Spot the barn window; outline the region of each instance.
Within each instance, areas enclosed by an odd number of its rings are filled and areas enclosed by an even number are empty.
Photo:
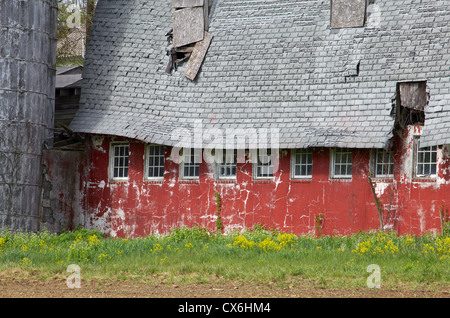
[[[332,178],[352,178],[352,151],[348,149],[344,148],[337,148],[332,151],[331,161],[331,174]]]
[[[256,179],[270,179],[274,176],[273,155],[272,150],[270,149],[266,149],[260,150],[258,149],[257,153],[257,157],[256,161],[253,166],[254,168],[254,175]]]
[[[165,147],[161,145],[157,145],[151,144],[146,147],[146,175],[148,179],[162,179],[164,175],[165,149]]]
[[[420,147],[420,141],[418,137],[415,140],[415,176],[420,178],[421,177],[432,177],[436,176],[437,172],[437,146],[425,147]]]
[[[394,162],[393,155],[393,151],[387,151],[383,149],[377,149],[376,148],[375,153],[374,173],[376,177],[380,177],[389,178],[393,177]]]
[[[222,150],[220,156],[221,156],[221,160],[217,163],[217,173],[218,179],[235,179],[236,177],[236,151],[234,150]]]
[[[312,167],[313,163],[312,158],[312,149],[296,149],[291,151],[291,176],[293,179],[312,178]]]
[[[199,149],[188,148],[188,149],[184,148],[186,149],[183,149],[183,160],[181,164],[181,178],[184,179],[198,179],[199,177],[199,173],[201,154],[201,150]]]
[[[364,26],[366,17],[366,0],[331,0],[331,28],[341,28],[362,27]]]
[[[129,144],[111,144],[110,167],[110,174],[113,180],[128,180],[129,158]]]

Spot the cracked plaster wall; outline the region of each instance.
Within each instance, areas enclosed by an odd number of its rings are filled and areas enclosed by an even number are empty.
[[[237,166],[237,178],[235,182],[215,180],[212,165],[204,163],[200,165],[200,177],[198,181],[179,181],[178,164],[166,160],[164,181],[158,182],[144,181],[143,171],[145,143],[130,140],[130,153],[129,181],[109,181],[108,172],[109,137],[92,136],[92,141],[88,142],[89,171],[87,175],[86,202],[87,224],[112,236],[123,237],[137,237],[155,233],[166,234],[171,228],[183,226],[203,226],[214,230],[216,219],[216,192],[220,193],[222,205],[221,217],[225,232],[252,226],[257,223],[298,234],[316,234],[315,217],[321,213],[324,217],[322,234],[347,234],[365,230],[377,229],[379,225],[377,209],[367,178],[370,164],[370,150],[353,149],[353,176],[351,180],[334,180],[329,177],[330,150],[326,148],[313,148],[313,175],[311,180],[290,180],[290,151],[281,152],[280,167],[273,180],[252,180],[252,164],[248,161]],[[438,175],[435,180],[416,180],[411,176],[412,136],[421,132],[421,127],[416,125],[396,134],[394,153],[396,163],[393,179],[374,179],[376,192],[384,207],[384,227],[402,233],[418,233],[439,231],[439,209],[442,204],[448,209],[450,202],[447,194],[450,188],[448,147],[443,147],[439,150]],[[170,154],[170,148],[166,148],[166,159]]]

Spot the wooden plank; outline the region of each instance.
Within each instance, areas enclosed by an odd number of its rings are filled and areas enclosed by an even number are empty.
[[[204,0],[171,0],[171,7],[174,8],[189,8],[203,6],[204,4]]]
[[[182,74],[188,78],[188,79],[193,80],[195,79],[200,68],[202,64],[213,37],[210,33],[204,31],[204,39],[196,44],[189,60]]]
[[[204,14],[203,7],[195,7],[193,8],[187,8],[179,10],[173,12],[173,45],[175,48],[183,46],[203,40],[204,32]]]
[[[191,46],[186,46],[177,48],[176,51],[176,52],[183,53],[192,53],[194,48],[194,45],[189,45]]]
[[[331,7],[331,28],[341,28],[360,27],[364,26],[366,11],[366,0],[332,0]]]
[[[424,110],[424,108],[428,102],[428,98],[426,90],[426,82],[407,82],[399,84],[400,100],[401,106],[412,109],[420,110]]]

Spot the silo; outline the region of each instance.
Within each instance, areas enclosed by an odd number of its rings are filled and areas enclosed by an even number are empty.
[[[44,147],[51,147],[54,108],[56,52],[57,0],[0,0],[0,229],[7,227],[12,230],[39,231],[39,211],[41,192],[42,166],[42,155]]]

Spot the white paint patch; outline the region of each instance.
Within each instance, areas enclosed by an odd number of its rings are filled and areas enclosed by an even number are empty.
[[[109,218],[112,212],[110,208],[108,207],[107,211],[100,217],[96,217],[91,220],[91,223],[95,229],[97,229],[102,232],[105,233],[106,233],[111,230],[110,224],[106,221],[110,219]]]
[[[104,189],[105,185],[106,185],[105,180],[104,182],[103,180],[99,182],[98,187],[99,188]]]
[[[102,152],[102,153],[106,153],[108,151],[102,147],[102,145],[104,141],[104,137],[100,136],[93,136],[91,140],[92,140],[92,143],[95,149]]]
[[[375,185],[375,192],[378,198],[383,195],[385,191],[392,183],[386,182],[377,182]]]

